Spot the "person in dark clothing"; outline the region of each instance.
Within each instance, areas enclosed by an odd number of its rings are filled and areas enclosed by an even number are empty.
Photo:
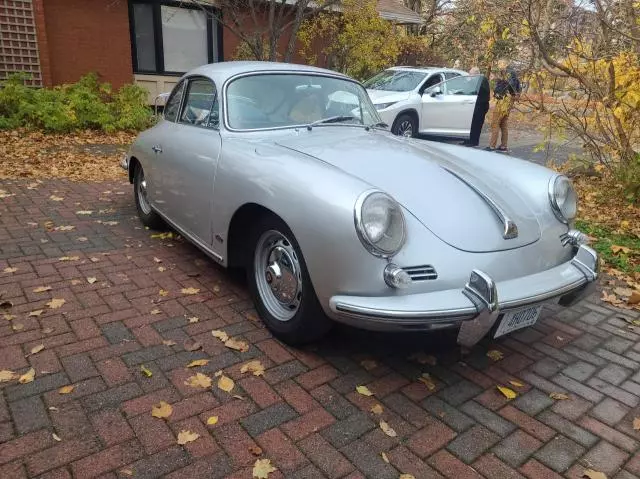
[[[490,85],[488,80],[485,75],[480,75],[480,71],[476,66],[469,71],[470,75],[478,76],[476,80],[479,85],[477,96],[472,119],[469,140],[464,142],[464,145],[473,147],[479,145],[479,140],[486,114],[489,110],[490,96]]]
[[[503,152],[508,152],[508,120],[510,112],[515,102],[519,98],[521,91],[521,86],[515,70],[507,65],[506,61],[502,60],[498,63],[498,76],[494,88],[494,95],[496,102],[494,110],[491,117],[491,123],[492,131],[489,146],[485,149],[492,151],[496,149],[498,138],[500,135],[500,145],[497,150]]]

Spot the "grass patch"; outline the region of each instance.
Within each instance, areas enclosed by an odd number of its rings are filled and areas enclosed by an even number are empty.
[[[607,227],[584,220],[576,220],[576,227],[593,238],[590,246],[594,248],[607,265],[623,272],[627,274],[640,273],[640,238],[632,234],[622,234]]]

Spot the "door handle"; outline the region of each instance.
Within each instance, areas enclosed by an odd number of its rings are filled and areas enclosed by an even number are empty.
[[[152,145],[152,150],[156,153],[162,153],[163,150],[162,149],[159,145],[154,145],[153,147]]]

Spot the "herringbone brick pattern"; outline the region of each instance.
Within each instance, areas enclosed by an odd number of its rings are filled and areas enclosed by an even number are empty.
[[[244,287],[190,244],[174,239],[152,238],[137,220],[130,186],[126,183],[88,184],[53,181],[34,183],[3,180],[0,185],[0,302],[6,301],[0,317],[0,368],[23,374],[31,367],[36,371],[35,381],[21,385],[16,380],[0,384],[0,477],[249,478],[256,457],[269,458],[278,470],[270,478],[397,478],[404,472],[419,478],[580,478],[586,466],[618,479],[640,477],[640,431],[633,430],[632,419],[640,415],[640,330],[627,323],[639,315],[618,311],[593,299],[567,310],[548,309],[539,325],[498,341],[486,341],[465,358],[460,358],[452,335],[384,335],[339,328],[325,341],[304,349],[289,348],[274,340],[257,318]],[[191,360],[210,359],[199,371],[215,379],[212,389],[197,389],[184,384],[195,370],[185,368]],[[250,343],[247,353],[229,349],[210,334],[216,328]],[[243,375],[239,369],[249,359],[259,359],[266,368],[264,376]],[[162,400],[174,406],[167,421],[150,416],[152,406]],[[214,373],[221,370],[236,382],[231,394],[217,388]],[[177,432],[188,429],[201,437],[183,446],[177,445]],[[408,358],[417,350],[438,358],[435,366]],[[496,384],[511,387],[519,395],[510,401],[496,390]],[[435,390],[416,380],[426,371],[435,380]],[[496,362],[485,356],[488,349],[501,350],[505,357]],[[381,418],[398,433],[389,438],[378,425]],[[366,385],[375,395],[366,398],[355,391],[357,385]],[[53,298],[66,300],[58,310],[46,305]],[[568,394],[567,401],[549,398],[552,391]],[[75,386],[70,395],[58,392],[65,385]],[[182,294],[182,288],[199,288],[198,294]],[[370,411],[375,403],[383,407],[381,416]],[[30,350],[41,343],[45,349],[32,355]],[[219,417],[216,425],[206,424],[211,415]],[[39,286],[50,286],[50,291],[34,292]],[[141,372],[142,364],[152,372],[150,377]]]

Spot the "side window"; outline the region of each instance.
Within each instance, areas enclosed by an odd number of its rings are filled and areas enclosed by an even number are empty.
[[[217,111],[216,90],[214,83],[210,80],[202,78],[198,78],[189,80],[186,97],[179,122],[209,128],[217,128],[219,115]]]
[[[164,111],[164,116],[165,120],[174,122],[176,121],[182,98],[185,85],[185,81],[182,81],[175,87],[172,93],[165,106]]]
[[[440,74],[434,74],[428,78],[424,86],[424,89],[426,89],[442,82],[443,80],[442,75]]]
[[[455,72],[445,72],[445,79],[448,79],[446,80],[460,76],[460,74]]]
[[[443,85],[444,95],[458,95],[473,96],[477,95],[481,80],[481,76],[459,76],[452,79],[445,81]]]

